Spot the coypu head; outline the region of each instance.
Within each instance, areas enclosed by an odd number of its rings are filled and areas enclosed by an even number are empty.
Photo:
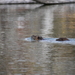
[[[56,39],[56,41],[69,41],[69,39],[65,38],[60,38]]]
[[[36,40],[40,40],[44,39],[40,36],[33,35],[32,34],[31,39]]]

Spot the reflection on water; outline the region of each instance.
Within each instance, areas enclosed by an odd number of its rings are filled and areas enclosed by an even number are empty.
[[[74,45],[64,44],[55,44],[47,42],[28,42],[24,40],[23,39],[30,36],[34,34],[40,35],[44,37],[58,38],[59,37],[75,38],[75,20],[75,5],[71,4],[72,5],[64,5],[46,6],[38,8],[34,8],[36,7],[36,5],[32,6],[32,5],[25,6],[27,5],[1,5],[0,8],[0,75],[74,75],[75,73],[75,47]]]

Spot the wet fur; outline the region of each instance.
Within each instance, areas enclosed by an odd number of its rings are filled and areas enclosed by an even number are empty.
[[[43,40],[43,37],[35,35],[33,35],[32,34],[31,39],[36,40]],[[56,39],[56,41],[69,41],[69,39],[67,38],[60,38]]]
[[[56,39],[56,41],[69,41],[69,39],[65,38],[60,38]]]
[[[43,40],[43,37],[34,35],[33,36],[32,34],[31,39],[36,40]]]

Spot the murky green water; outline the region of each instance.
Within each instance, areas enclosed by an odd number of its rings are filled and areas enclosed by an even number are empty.
[[[67,5],[63,5],[47,6],[39,7],[38,9],[38,5],[1,5],[0,8],[0,75],[75,75],[75,45],[65,44],[55,44],[47,42],[28,42],[23,39],[29,37],[34,34],[35,35],[40,35],[44,37],[56,38],[60,37],[75,38],[75,5],[73,4],[69,5],[69,4]]]

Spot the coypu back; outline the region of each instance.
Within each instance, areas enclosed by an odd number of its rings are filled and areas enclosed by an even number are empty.
[[[56,39],[56,41],[69,41],[69,39],[65,38],[60,38]]]

